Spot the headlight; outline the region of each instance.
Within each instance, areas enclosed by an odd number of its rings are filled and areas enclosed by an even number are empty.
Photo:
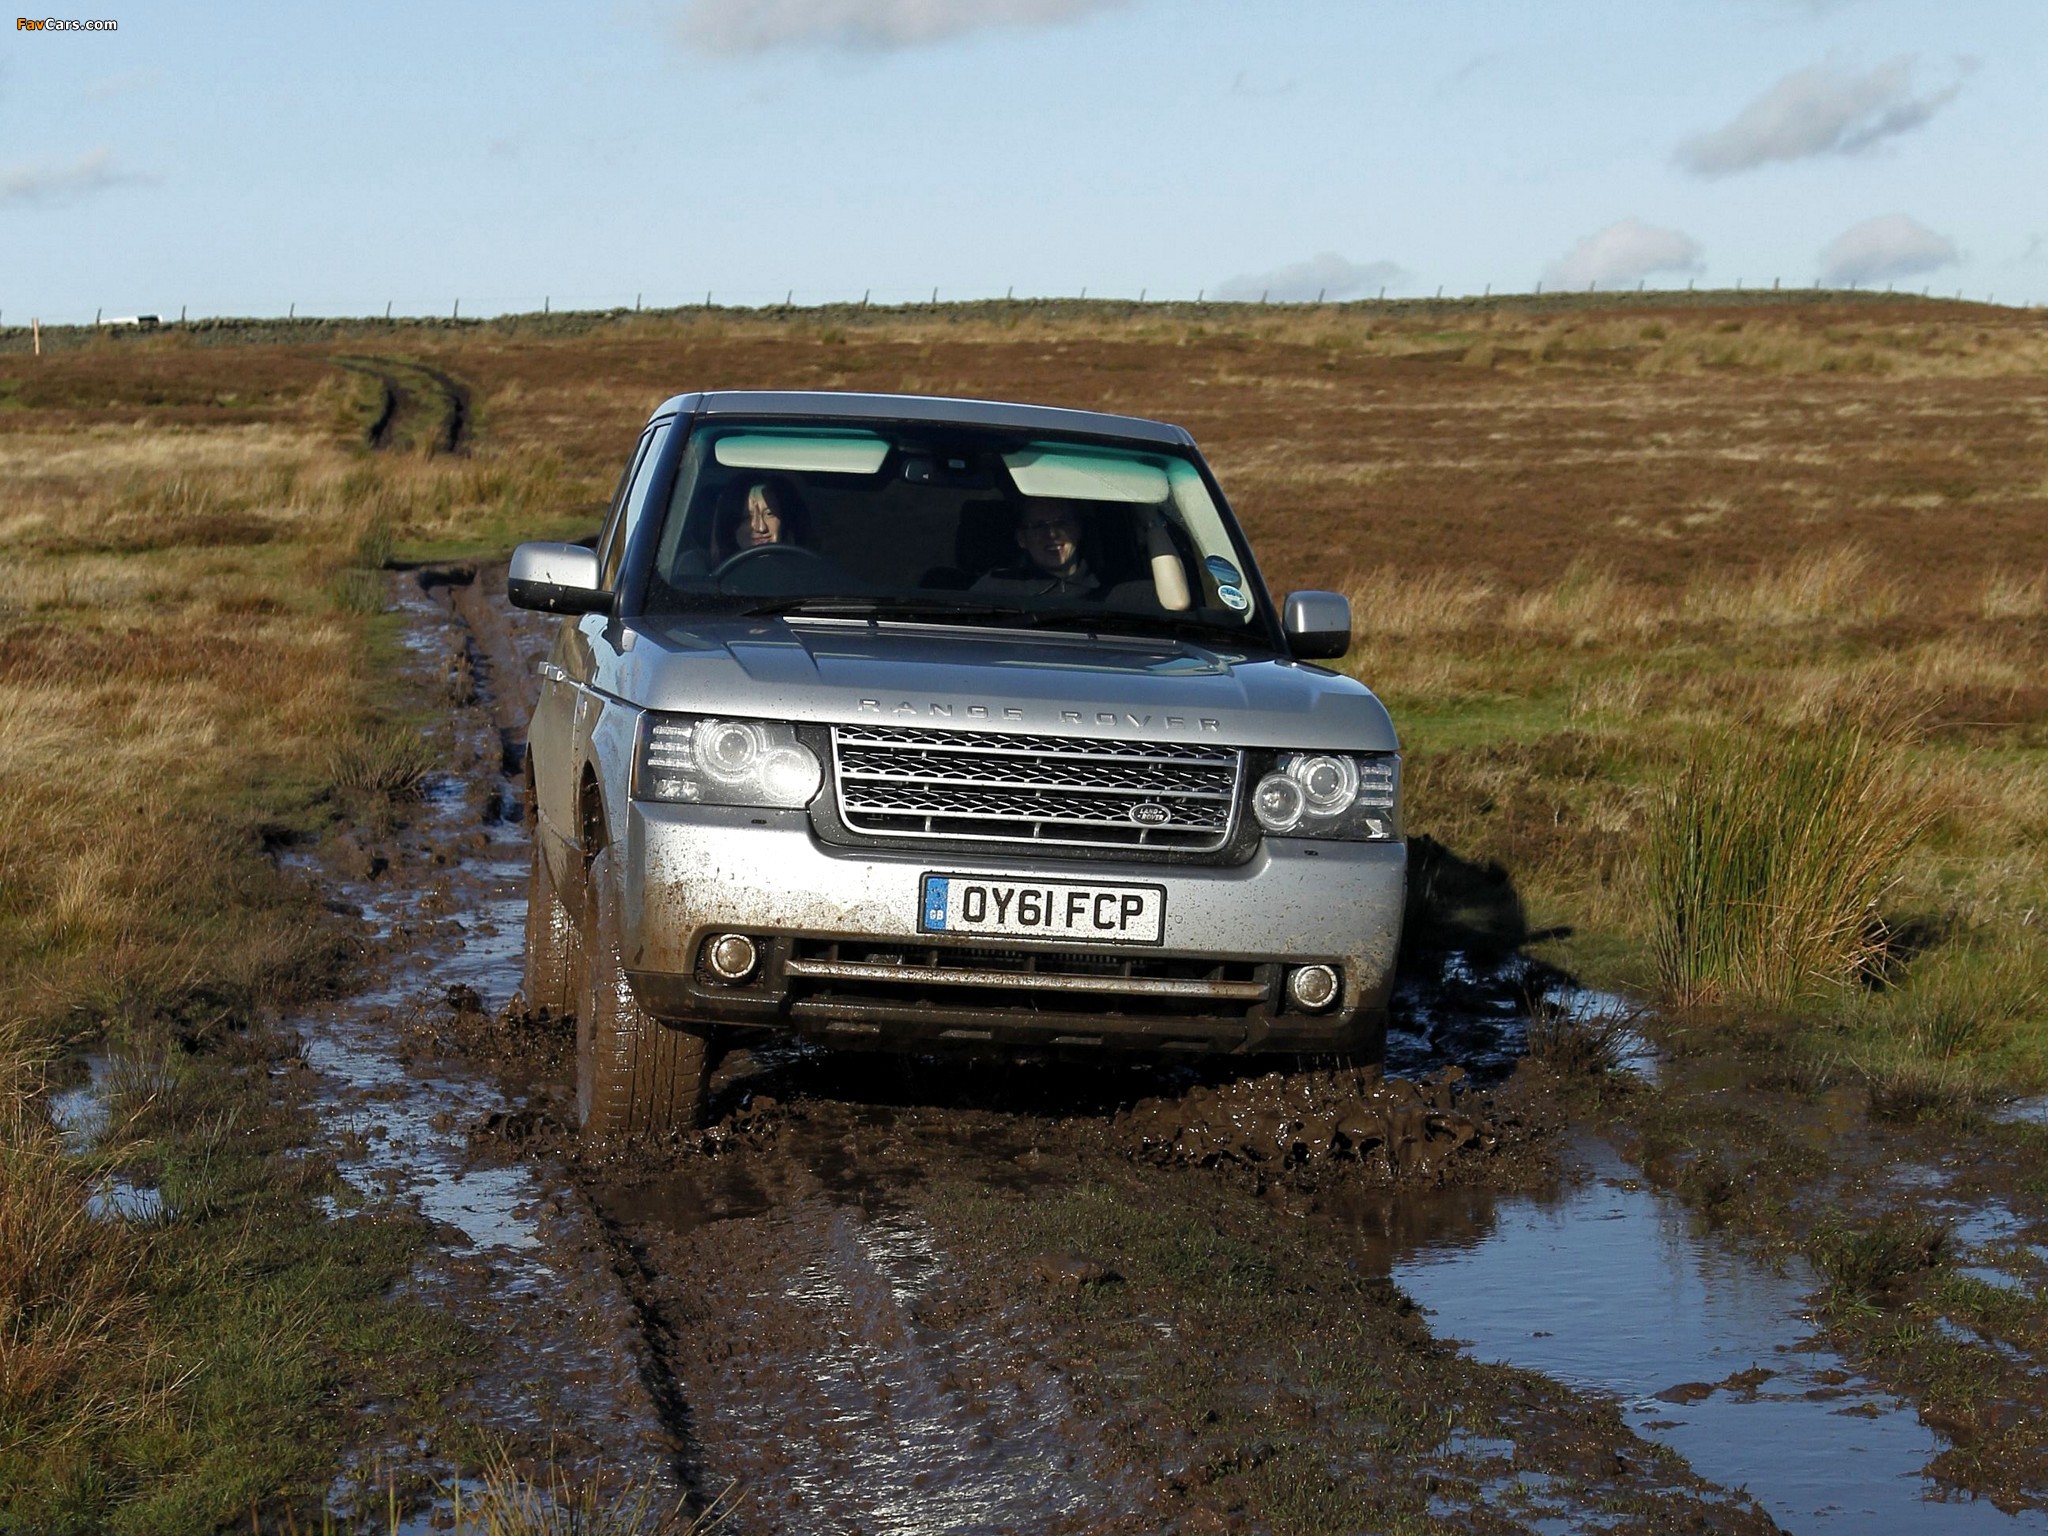
[[[640,722],[633,786],[634,798],[664,802],[775,808],[800,808],[808,804],[823,783],[819,759],[797,739],[794,728],[787,723],[724,719],[648,712]]]
[[[1262,777],[1253,790],[1253,812],[1262,829],[1272,835],[1360,840],[1397,840],[1401,836],[1399,808],[1399,754],[1294,753],[1282,755],[1276,768]]]

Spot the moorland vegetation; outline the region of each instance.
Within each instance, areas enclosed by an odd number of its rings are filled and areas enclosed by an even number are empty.
[[[337,1224],[322,1211],[343,1189],[276,1068],[293,1057],[288,1012],[349,984],[356,940],[307,861],[353,825],[398,819],[431,763],[432,719],[390,685],[399,640],[386,567],[589,532],[645,410],[669,391],[711,384],[940,391],[1124,410],[1183,422],[1206,447],[1277,588],[1336,585],[1353,596],[1358,644],[1345,664],[1386,696],[1405,734],[1419,926],[1477,948],[1524,949],[1588,979],[1656,998],[1679,1029],[1734,1032],[1865,1086],[1881,1113],[1947,1113],[2048,1083],[2048,324],[2032,314],[1914,301],[1851,299],[1256,308],[1007,305],[895,312],[670,313],[431,326],[204,326],[145,335],[0,334],[0,1511],[0,1529],[208,1529],[259,1502],[325,1488],[370,1397],[433,1402],[461,1375],[462,1328],[423,1304],[390,1298],[421,1236],[402,1211]],[[90,1055],[105,1064],[110,1123],[87,1144],[50,1112]],[[175,1219],[139,1227],[85,1215],[113,1178],[157,1188]],[[1479,900],[1444,871],[1493,868],[1513,900]],[[460,430],[447,421],[434,378],[461,381]],[[1872,1289],[1835,1246],[1838,1286]]]

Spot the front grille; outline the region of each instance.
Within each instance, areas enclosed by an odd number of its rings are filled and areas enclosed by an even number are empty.
[[[1198,744],[1121,742],[1097,739],[843,726],[832,729],[835,789],[840,818],[849,831],[877,838],[1018,843],[1062,847],[1109,847],[1213,853],[1227,845],[1234,829],[1243,755],[1238,749]]]

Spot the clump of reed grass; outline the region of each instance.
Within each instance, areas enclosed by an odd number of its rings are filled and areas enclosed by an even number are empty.
[[[1973,1076],[1953,1062],[1928,1060],[1907,1056],[1882,1061],[1865,1066],[1870,1114],[1876,1119],[1905,1122],[1934,1117],[1951,1116],[1972,1108],[1979,1096]]]
[[[431,746],[416,733],[394,729],[357,735],[336,746],[329,759],[329,776],[337,791],[347,797],[399,801],[419,798],[436,763]]]
[[[1783,1006],[1826,986],[1844,986],[1876,970],[1885,952],[1878,903],[1900,874],[1905,854],[1930,817],[1922,796],[1903,769],[1896,745],[1859,725],[1800,733],[1739,730],[1698,740],[1649,815],[1645,870],[1653,917],[1652,954],[1661,985],[1683,1004],[1738,997]]]
[[[1940,1265],[1946,1259],[1950,1233],[1945,1223],[1891,1213],[1862,1228],[1833,1226],[1816,1233],[1809,1254],[1829,1283],[1829,1299],[1836,1304],[1871,1310],[1894,1302],[1914,1275]]]
[[[1526,1027],[1527,1056],[1563,1078],[1609,1079],[1622,1074],[1642,1043],[1638,1014],[1604,1012],[1589,1014],[1574,1011],[1547,997],[1531,1006]]]
[[[328,594],[335,608],[343,613],[365,615],[381,613],[385,610],[387,586],[381,571],[352,565],[339,570],[328,582]]]
[[[683,1499],[666,1495],[652,1477],[608,1488],[601,1481],[572,1479],[551,1459],[540,1480],[524,1477],[502,1449],[487,1464],[478,1485],[456,1484],[449,1492],[445,1523],[456,1536],[706,1536],[725,1525],[739,1504],[732,1485],[694,1516],[685,1512]]]
[[[603,1480],[568,1476],[551,1455],[540,1477],[524,1475],[504,1448],[498,1448],[475,1479],[459,1479],[436,1494],[433,1527],[458,1536],[709,1536],[727,1524],[740,1503],[736,1485],[729,1485],[699,1513],[686,1513],[683,1498],[667,1494],[653,1477],[632,1478],[607,1488]],[[410,1526],[396,1474],[380,1465],[358,1469],[351,1492],[343,1496],[350,1530],[396,1534]]]
[[[2001,568],[1991,573],[1986,579],[1979,595],[1979,612],[1988,621],[2038,618],[2048,611],[2048,571],[2029,578]]]

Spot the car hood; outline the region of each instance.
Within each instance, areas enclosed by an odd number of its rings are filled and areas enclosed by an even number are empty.
[[[1391,718],[1363,684],[1309,664],[1167,638],[1086,635],[942,625],[771,618],[719,622],[637,619],[622,652],[616,689],[628,702],[656,709],[828,723],[870,722],[923,727],[1092,736],[1134,740],[1203,740],[1241,746],[1387,751],[1398,748]]]

